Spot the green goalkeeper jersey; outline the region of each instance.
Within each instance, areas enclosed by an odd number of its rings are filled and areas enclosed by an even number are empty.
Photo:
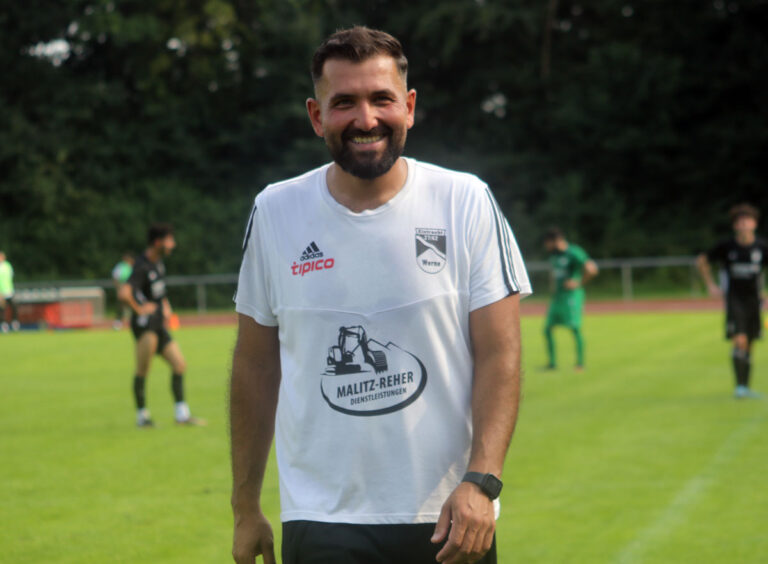
[[[6,297],[14,295],[13,274],[13,269],[10,263],[6,260],[0,263],[0,295]]]
[[[590,260],[588,255],[584,249],[574,244],[569,244],[567,248],[563,251],[550,254],[549,260],[555,280],[555,295],[574,292],[564,287],[565,281],[571,279],[581,282],[583,275],[584,264]]]

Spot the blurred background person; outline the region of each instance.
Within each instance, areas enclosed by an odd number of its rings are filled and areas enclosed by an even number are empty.
[[[131,328],[135,339],[136,367],[133,384],[136,407],[136,423],[138,427],[155,427],[146,404],[145,385],[153,356],[159,353],[171,367],[171,388],[175,404],[174,415],[177,424],[188,425],[205,425],[206,421],[191,415],[184,394],[184,374],[186,370],[186,361],[177,342],[172,337],[168,329],[168,325],[172,312],[166,291],[164,258],[170,255],[176,245],[172,226],[166,223],[154,223],[148,230],[147,248],[135,261],[132,272],[127,282],[120,287],[118,297],[132,309]]]
[[[763,268],[768,265],[768,242],[756,236],[759,214],[758,209],[749,204],[739,204],[729,211],[734,233],[697,257],[697,265],[711,296],[725,296],[726,320],[726,338],[732,341],[732,361],[736,385],[733,397],[739,399],[760,397],[750,389],[751,364],[751,350],[753,341],[761,336],[762,328],[761,314],[763,277]],[[721,265],[721,286],[714,282],[711,271],[712,262]]]
[[[15,293],[13,281],[14,271],[4,252],[0,250],[0,331],[7,333],[10,329],[17,330],[21,327],[18,320],[18,313],[14,298]],[[10,308],[11,312],[11,323],[9,324],[6,319],[6,308]]]
[[[544,331],[547,349],[548,360],[547,369],[556,369],[556,348],[552,330],[559,325],[569,328],[573,332],[576,348],[576,370],[581,371],[584,367],[584,339],[581,331],[583,310],[585,298],[584,285],[598,273],[598,267],[583,248],[568,242],[560,229],[552,226],[544,235],[543,242],[549,257],[555,288],[546,319]]]

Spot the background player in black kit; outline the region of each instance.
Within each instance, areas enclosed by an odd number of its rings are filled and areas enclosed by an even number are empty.
[[[192,416],[184,399],[183,378],[186,362],[177,343],[172,339],[167,327],[171,314],[171,306],[166,294],[165,269],[162,259],[170,254],[176,245],[172,227],[168,224],[157,223],[150,226],[148,233],[148,246],[144,253],[136,258],[131,276],[119,291],[119,298],[132,309],[131,328],[136,341],[136,369],[133,388],[137,411],[137,427],[152,427],[153,423],[146,405],[145,384],[153,356],[160,353],[172,369],[171,385],[175,403],[175,419],[178,424],[201,425],[206,422]]]
[[[755,236],[760,211],[748,204],[740,204],[729,210],[735,236],[722,241],[698,257],[697,265],[711,295],[718,296],[725,294],[726,314],[726,336],[733,341],[732,357],[736,381],[735,398],[750,398],[759,396],[750,389],[751,349],[753,340],[760,337],[762,328],[761,313],[763,282],[762,273],[763,267],[768,266],[768,242]],[[710,263],[720,263],[723,273],[722,288],[713,281]]]

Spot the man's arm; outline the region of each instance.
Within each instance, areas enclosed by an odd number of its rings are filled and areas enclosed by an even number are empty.
[[[168,322],[173,313],[172,308],[169,301],[166,296],[162,301],[163,315],[164,321]]]
[[[473,437],[468,471],[493,474],[501,478],[504,461],[516,422],[520,395],[520,348],[519,295],[513,295],[470,313],[470,331],[474,364],[472,398]],[[437,556],[438,561],[453,564],[476,561],[490,549],[495,529],[495,523],[493,503],[474,483],[462,482],[443,505],[431,542],[441,542],[447,535],[448,540]]]
[[[234,351],[230,389],[230,426],[233,487],[231,500],[234,516],[233,558],[239,564],[253,564],[257,555],[263,554],[264,564],[275,564],[272,528],[261,510],[260,496],[265,469],[273,436],[280,378],[280,369],[278,328],[260,325],[248,316],[239,313],[238,320],[239,326],[236,346]]]
[[[597,265],[594,260],[589,259],[584,265],[583,269],[582,278],[582,286],[588,282],[598,275],[599,269]]]
[[[133,292],[133,288],[130,283],[123,283],[118,290],[118,299],[119,299],[126,304],[138,315],[151,315],[157,310],[157,304],[153,302],[147,302],[143,304],[139,304],[135,299]]]
[[[599,271],[597,264],[591,259],[588,258],[583,264],[581,268],[581,280],[572,278],[565,281],[563,286],[568,289],[575,289],[581,286],[582,287],[597,275]]]
[[[714,281],[711,272],[711,267],[706,254],[702,253],[696,258],[696,265],[706,285],[708,291],[711,296],[718,297],[722,295],[722,291],[718,285]]]

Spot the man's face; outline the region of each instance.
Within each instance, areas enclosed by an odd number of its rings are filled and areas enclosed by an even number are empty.
[[[757,226],[757,220],[751,216],[747,215],[741,215],[736,217],[733,223],[733,228],[735,232],[748,233],[752,233],[756,230]]]
[[[555,238],[551,239],[545,239],[544,244],[545,250],[550,254],[554,254],[563,252],[567,246],[567,244],[564,238]]]
[[[169,256],[175,247],[176,245],[174,235],[170,234],[165,237],[156,241],[155,245],[158,251],[161,256]]]
[[[408,129],[413,126],[416,90],[407,91],[405,81],[399,73],[394,58],[382,55],[357,63],[339,59],[329,59],[323,66],[323,76],[316,86],[316,99],[307,99],[307,109],[316,134],[324,138],[333,159],[344,171],[362,179],[374,179],[388,172],[403,152]]]

